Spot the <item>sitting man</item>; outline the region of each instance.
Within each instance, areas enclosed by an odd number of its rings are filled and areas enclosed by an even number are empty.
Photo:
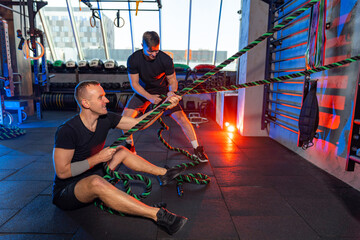
[[[173,234],[182,228],[188,219],[174,214],[164,208],[150,207],[115,187],[103,178],[105,174],[103,167],[104,163],[108,164],[109,168],[113,170],[121,163],[125,164],[128,168],[158,176],[162,184],[165,185],[179,175],[185,169],[175,168],[165,169],[152,164],[121,146],[114,148],[107,147],[103,148],[109,130],[115,128],[129,130],[149,114],[136,119],[128,117],[124,117],[107,111],[106,105],[109,101],[105,96],[105,92],[97,81],[82,81],[75,87],[75,98],[80,108],[80,113],[68,120],[59,127],[56,133],[53,155],[53,159],[55,170],[55,176],[53,188],[53,204],[64,210],[73,210],[87,205],[96,199],[100,199],[109,207],[123,213],[140,216],[152,219],[160,226],[164,227],[169,234]],[[169,108],[176,106],[182,97],[175,95],[167,99],[171,104]],[[148,122],[149,125],[157,119]]]

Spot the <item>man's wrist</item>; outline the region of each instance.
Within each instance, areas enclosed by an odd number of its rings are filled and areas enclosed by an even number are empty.
[[[90,169],[90,165],[87,159],[80,161],[72,163],[71,163],[70,167],[71,169],[71,173],[72,177],[79,175],[84,172]]]

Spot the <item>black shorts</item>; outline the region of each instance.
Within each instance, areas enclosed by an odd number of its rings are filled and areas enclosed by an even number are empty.
[[[73,210],[81,208],[89,205],[93,203],[84,203],[79,201],[76,197],[74,193],[74,190],[76,185],[80,180],[90,176],[93,175],[98,175],[102,177],[106,175],[104,170],[101,168],[102,169],[98,169],[94,172],[85,173],[81,175],[82,177],[75,180],[63,186],[64,187],[54,184],[53,189],[53,195],[52,193],[53,199],[53,204],[54,204],[58,207],[63,210]]]
[[[127,103],[125,108],[135,110],[144,114],[146,110],[151,104],[152,103],[145,98],[138,94],[134,93]],[[171,109],[166,110],[164,113],[164,115],[170,115],[173,113],[178,111],[182,111],[182,109],[180,105],[178,103],[176,106]]]

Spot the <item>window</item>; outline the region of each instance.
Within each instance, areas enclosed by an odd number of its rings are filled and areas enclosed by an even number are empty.
[[[59,37],[55,37],[54,40],[54,42],[58,43],[61,42],[61,38]]]
[[[204,1],[192,1],[191,31],[190,42],[190,48],[192,51],[192,57],[189,62],[189,66],[192,68],[199,64],[213,64],[213,59],[215,47],[217,31],[219,10],[220,8],[220,0],[207,0],[205,4],[212,7],[204,8]]]
[[[241,9],[241,3],[237,0],[228,0],[224,1],[223,0],[221,19],[218,42],[216,64],[214,65],[218,65],[239,51],[239,42],[240,20],[240,15],[236,12]],[[236,71],[236,62],[238,61],[234,61],[223,69],[225,70]]]
[[[142,37],[144,32],[147,31],[156,31],[159,35],[159,12],[157,11],[139,11],[136,17],[135,15],[135,11],[131,11],[132,17],[133,32],[134,40],[133,38],[135,50],[136,49],[141,49],[142,47],[141,42],[142,44]],[[148,9],[157,9],[157,5],[155,4],[148,4],[146,5],[142,5],[141,8]],[[136,8],[136,4],[132,2],[131,6],[134,10]]]
[[[185,52],[188,46],[188,40],[189,12],[189,8],[190,0],[184,1],[169,1],[163,2],[162,15],[162,37],[161,35],[162,43],[162,50],[172,52],[174,57],[173,59],[174,63],[186,63],[186,56]]]

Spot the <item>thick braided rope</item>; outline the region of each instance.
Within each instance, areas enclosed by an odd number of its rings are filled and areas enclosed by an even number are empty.
[[[139,174],[123,174],[116,171],[111,170],[106,163],[105,165],[104,163],[104,168],[107,174],[104,177],[107,181],[114,185],[120,181],[123,181],[124,189],[125,187],[125,192],[129,195],[139,200],[145,199],[146,197],[150,195],[152,189],[152,185],[151,180],[147,177],[143,176]],[[130,186],[130,180],[136,180],[144,182],[145,186],[145,191],[139,195],[133,193]],[[116,210],[110,208],[105,205],[102,201],[98,200],[93,204],[101,209],[110,213],[113,214],[124,216],[124,214]]]
[[[152,189],[152,185],[151,180],[147,177],[143,176],[139,174],[124,174],[111,170],[106,164],[106,172],[111,178],[121,180],[124,182],[125,192],[130,195],[139,200],[146,198],[151,192]],[[145,186],[145,192],[144,192],[139,195],[132,193],[129,183],[130,180],[136,180],[144,182]]]
[[[319,72],[336,68],[343,66],[347,64],[355,62],[360,60],[360,55],[358,55],[346,59],[323,66],[292,74],[278,77],[255,81],[252,82],[235,85],[216,87],[208,89],[194,89],[188,92],[188,94],[194,94],[211,93],[215,92],[226,91],[237,90],[237,89],[250,87],[262,85],[272,83],[277,83],[295,78],[309,75],[313,73]]]
[[[159,124],[160,122],[161,127],[157,132],[159,140],[170,150],[178,152],[184,155],[190,159],[194,161],[197,161],[198,159],[197,157],[191,154],[187,151],[183,149],[179,148],[172,147],[172,146],[168,144],[164,138],[162,137],[162,133],[164,130],[168,130],[169,128],[163,121],[160,117],[158,120]]]
[[[161,118],[159,118],[158,121],[161,125],[161,127],[158,131],[158,137],[161,142],[169,149],[183,154],[193,161],[193,162],[186,163],[182,163],[175,166],[175,167],[180,168],[185,168],[185,169],[199,165],[200,163],[197,157],[193,155],[192,155],[187,151],[179,148],[175,148],[170,145],[166,141],[162,136],[162,132],[169,129],[169,127],[163,122]],[[201,173],[187,173],[189,174],[184,174],[180,175],[176,178],[175,179],[177,182],[177,191],[179,196],[183,196],[183,186],[182,188],[183,183],[193,183],[201,185],[205,185],[209,183],[210,183],[211,180],[209,176]]]
[[[16,126],[8,127],[3,126],[5,125],[0,125],[0,140],[2,140],[11,139],[25,134],[26,132],[27,131]]]
[[[321,0],[310,0],[300,8],[295,11],[285,18],[282,22],[278,24],[245,47],[213,69],[206,73],[201,77],[195,81],[188,87],[184,88],[180,91],[176,92],[176,94],[181,96],[192,90],[192,89],[206,81],[210,77],[218,72],[226,66],[253,48],[261,42],[268,38],[281,29],[286,25],[315,4]],[[165,102],[158,107],[156,111],[153,112],[137,124],[131,129],[126,133],[117,139],[110,147],[114,148],[119,145],[131,135],[135,132],[142,129],[147,123],[153,119],[159,114],[163,112],[171,103]]]

